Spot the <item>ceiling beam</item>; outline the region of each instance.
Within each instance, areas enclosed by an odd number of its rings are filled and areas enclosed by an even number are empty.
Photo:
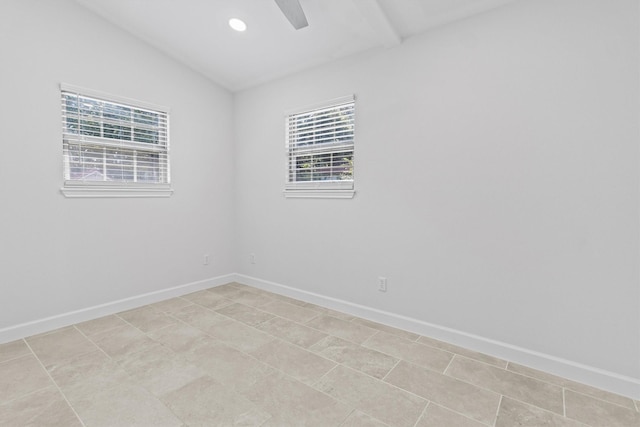
[[[402,38],[398,33],[391,23],[383,10],[377,0],[352,0],[355,5],[363,17],[369,25],[380,42],[385,48],[389,48],[397,46],[402,43]]]

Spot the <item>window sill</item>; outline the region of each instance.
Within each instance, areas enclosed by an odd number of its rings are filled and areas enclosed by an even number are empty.
[[[67,198],[149,198],[170,197],[173,193],[173,189],[167,186],[153,187],[113,187],[93,185],[67,185],[60,190],[63,195]]]
[[[355,194],[355,190],[319,190],[316,189],[312,190],[284,190],[283,193],[285,198],[323,198],[346,199],[352,199]]]

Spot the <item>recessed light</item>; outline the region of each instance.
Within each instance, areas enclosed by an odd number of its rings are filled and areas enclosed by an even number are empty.
[[[229,21],[229,26],[236,31],[241,32],[245,31],[247,28],[247,26],[245,22],[239,19],[235,18],[231,18]]]

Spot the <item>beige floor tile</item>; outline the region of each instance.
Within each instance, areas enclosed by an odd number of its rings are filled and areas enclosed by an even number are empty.
[[[69,405],[55,387],[49,387],[0,406],[0,426],[20,426],[57,427],[61,426],[70,427],[81,427],[81,423]]]
[[[176,322],[175,319],[146,306],[139,308],[119,313],[118,316],[135,327],[146,333],[163,328]]]
[[[273,298],[264,294],[260,294],[246,290],[240,290],[236,293],[231,295],[230,294],[228,298],[238,303],[253,307],[260,307],[270,303],[275,302]]]
[[[260,409],[248,400],[207,376],[203,376],[194,380],[177,390],[167,394],[162,397],[163,402],[185,423],[190,426],[260,426],[272,416],[268,413]]]
[[[70,402],[85,399],[98,391],[112,389],[124,385],[134,386],[136,385],[127,372],[116,364],[109,366],[109,369],[97,370],[84,377],[79,376],[68,382],[59,386],[62,392]]]
[[[58,386],[62,388],[68,388],[93,377],[100,376],[107,377],[112,376],[114,372],[121,371],[116,363],[113,361],[100,350],[82,354],[64,361],[58,364],[51,365],[48,369],[49,373]]]
[[[256,325],[256,328],[269,334],[301,347],[308,348],[327,336],[327,335],[316,330],[292,321],[278,317],[274,317],[274,318],[262,323]]]
[[[246,353],[253,351],[262,346],[274,340],[276,338],[245,324],[225,317],[224,321],[209,330],[209,333],[218,340],[230,346]]]
[[[340,427],[389,427],[388,425],[358,410],[354,410],[347,419]]]
[[[632,399],[579,383],[554,375],[527,367],[510,362],[507,369],[514,372],[569,389],[573,391],[613,403],[631,409],[636,409]]]
[[[496,427],[511,427],[515,426],[530,427],[550,426],[551,427],[584,427],[584,424],[574,421],[548,411],[511,399],[507,397],[503,397],[498,414],[498,418],[496,423]]]
[[[207,339],[208,335],[200,329],[181,322],[177,322],[164,328],[148,333],[147,335],[154,340],[159,343],[170,348],[174,351],[179,352],[186,352],[191,350],[200,342]]]
[[[470,350],[451,344],[431,338],[421,336],[418,340],[419,343],[460,355],[505,369],[507,365],[507,361],[488,355]]]
[[[439,405],[486,424],[492,425],[495,419],[500,399],[500,395],[445,375],[402,361],[385,377],[385,381],[416,394]]]
[[[314,387],[338,400],[346,403],[392,426],[414,426],[428,402],[414,395],[344,366],[339,365],[322,378]]]
[[[456,356],[447,370],[448,375],[510,397],[559,414],[563,414],[563,405],[562,388],[554,385],[486,364],[459,356]]]
[[[38,334],[34,335],[24,338],[26,340],[24,341],[29,340],[38,339],[43,337],[47,335],[58,333],[65,331],[70,330],[75,328],[75,325],[70,325],[72,326],[67,326],[48,331]]]
[[[348,321],[325,315],[321,315],[306,323],[306,325],[322,332],[342,338],[360,345],[366,340],[377,332],[377,331]]]
[[[204,290],[192,293],[183,296],[183,298],[196,304],[213,310],[227,306],[233,303],[233,301],[213,292],[209,292],[209,290]]]
[[[236,285],[232,286],[240,291],[248,291],[255,294],[262,295],[269,298],[276,299],[279,295],[272,292],[266,291],[262,289],[255,288],[251,286],[245,286],[244,288],[240,287],[240,288]],[[208,290],[213,290],[217,288],[212,288]]]
[[[234,303],[230,305],[216,310],[216,312],[223,315],[246,324],[250,326],[254,326],[273,318],[273,315],[239,303]]]
[[[92,336],[91,340],[110,357],[116,360],[121,359],[129,355],[139,351],[147,350],[160,345],[147,336],[138,329],[129,325],[117,328]]]
[[[31,354],[31,351],[23,340],[16,340],[8,343],[0,344],[0,363],[19,357],[26,355]]]
[[[416,341],[420,336],[417,334],[407,331],[389,326],[368,320],[360,318],[353,318],[351,321],[354,323],[364,326],[393,335],[412,341]]]
[[[68,399],[79,416],[87,426],[96,427],[133,426],[182,427],[183,423],[157,398],[140,386],[125,383],[108,388],[98,388],[89,393]]]
[[[327,358],[367,374],[376,378],[381,379],[393,368],[399,360],[386,354],[350,342],[334,336],[329,336],[310,347],[310,350],[315,352]]]
[[[266,295],[270,296],[270,297],[280,301],[283,302],[301,307],[306,307],[308,303],[305,302],[300,300],[283,295],[275,293],[266,293]]]
[[[370,338],[363,344],[364,346],[429,369],[442,373],[448,366],[454,354],[431,347],[382,332],[379,332]]]
[[[260,310],[279,316],[298,323],[304,323],[318,316],[317,312],[299,306],[293,305],[283,301],[275,301],[260,307]]]
[[[216,295],[224,297],[232,297],[238,294],[239,289],[235,285],[231,284],[223,285],[211,288],[206,289],[207,292],[210,292]]]
[[[228,320],[225,316],[220,315],[213,311],[198,305],[194,305],[182,308],[171,314],[174,317],[206,333],[208,333],[222,323],[226,322]]]
[[[352,315],[331,309],[313,304],[309,303],[306,303],[302,306],[308,309],[313,310],[321,314],[326,316],[330,316],[341,320],[350,321],[354,320],[356,317],[352,316]]]
[[[67,328],[51,334],[27,338],[27,342],[35,354],[46,367],[77,355],[94,351],[97,349],[95,345],[81,333],[74,328]]]
[[[346,427],[363,426],[467,427],[494,426],[619,427],[640,427],[640,403],[631,399],[436,340],[237,283],[232,283],[189,295],[189,299],[175,298],[123,313],[127,323],[116,314],[0,345],[0,425],[78,425],[76,410],[86,425],[217,425]],[[182,417],[181,421],[161,400],[168,395],[173,397],[166,401]],[[450,361],[444,374],[437,373]],[[568,418],[563,416],[563,397]]]
[[[225,284],[229,287],[231,287],[240,290],[246,290],[251,291],[255,289],[257,289],[250,286],[236,282],[231,282],[227,284]]]
[[[193,302],[181,297],[177,297],[161,301],[147,306],[159,312],[164,313],[171,313],[193,304]]]
[[[133,381],[135,381],[157,396],[179,389],[194,380],[204,375],[204,372],[180,355],[165,347],[161,347],[150,350],[136,353],[119,362],[119,364],[130,376]]]
[[[188,361],[194,364],[215,380],[235,391],[242,391],[251,387],[266,376],[274,372],[274,369],[263,363],[225,344],[218,342],[203,344],[190,353],[185,355]]]
[[[263,426],[278,427],[291,427],[308,426],[329,427],[338,426],[345,420],[352,410],[352,408],[308,386],[280,373],[274,373],[263,378],[252,387],[241,393],[245,397],[272,416]]]
[[[486,427],[486,425],[433,403],[429,403],[423,415],[416,425],[415,427],[445,427],[449,426],[454,427]],[[512,427],[518,425],[513,423]]]
[[[640,426],[640,414],[636,411],[569,390],[565,390],[565,400],[566,416],[594,427],[636,427]]]
[[[110,315],[88,321],[80,323],[75,325],[77,329],[81,331],[84,335],[89,336],[104,332],[120,327],[127,325],[125,321],[119,317],[115,315]]]
[[[0,363],[0,403],[4,403],[11,400],[53,385],[53,383],[46,372],[38,361],[32,354],[24,356]]]
[[[277,369],[306,384],[311,385],[318,380],[336,365],[336,364],[311,352],[281,340],[275,340],[267,344],[250,353],[255,358]]]

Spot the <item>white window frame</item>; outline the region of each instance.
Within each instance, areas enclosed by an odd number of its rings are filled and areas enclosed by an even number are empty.
[[[292,122],[297,116],[321,110],[353,104],[353,129],[351,141],[335,147],[335,151],[351,151],[352,164],[354,159],[355,135],[355,95],[350,95],[291,110],[285,112],[285,179],[284,196],[288,198],[353,198],[355,193],[353,175],[351,180],[305,181],[292,181],[293,174],[291,169],[295,162],[295,145],[291,143],[291,134]],[[317,149],[311,148],[305,148],[305,155],[331,152],[331,146],[325,147],[319,145]]]
[[[86,197],[170,197],[173,192],[170,179],[169,128],[169,108],[145,102],[64,83],[60,84],[63,151],[63,186],[60,191],[67,198]],[[80,96],[137,109],[147,110],[154,113],[159,113],[166,121],[166,125],[161,128],[161,143],[149,150],[143,147],[143,143],[124,140],[90,136],[66,132],[66,122],[67,112],[64,102],[64,93],[70,93]],[[67,146],[74,144],[89,144],[95,147],[102,147],[106,148],[120,146],[127,150],[136,149],[134,153],[143,152],[156,152],[167,159],[161,171],[163,179],[161,183],[151,183],[136,182],[137,176],[135,170],[137,163],[134,156],[134,163],[133,181],[99,181],[72,179],[70,172],[70,159]],[[135,148],[136,143],[140,149]]]

